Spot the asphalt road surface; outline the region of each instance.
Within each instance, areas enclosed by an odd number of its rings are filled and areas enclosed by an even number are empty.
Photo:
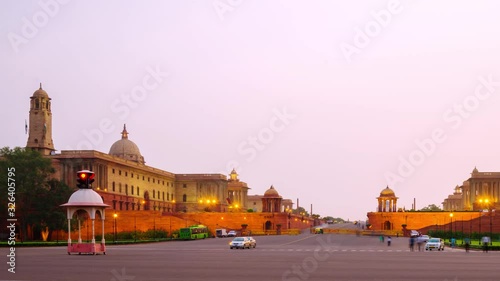
[[[0,280],[86,280],[120,281],[173,280],[202,280],[206,281],[237,280],[265,281],[270,280],[313,280],[352,281],[359,280],[384,281],[399,280],[410,281],[414,280],[431,281],[500,280],[500,252],[485,253],[472,251],[468,253],[460,249],[446,248],[444,252],[432,251],[410,252],[408,246],[408,238],[393,238],[390,248],[386,243],[379,242],[378,237],[330,234],[303,234],[294,236],[256,236],[257,247],[253,249],[230,249],[228,244],[231,238],[221,238],[192,241],[179,241],[118,246],[108,245],[107,255],[68,255],[65,247],[33,248],[16,248],[16,273],[9,273],[6,262],[1,262]],[[0,248],[4,261],[7,261],[7,248]]]

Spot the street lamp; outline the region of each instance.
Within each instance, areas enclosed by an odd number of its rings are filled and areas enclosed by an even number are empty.
[[[114,218],[114,243],[116,243],[117,233],[117,220],[116,220],[118,215],[115,212],[113,216]]]
[[[453,239],[452,222],[453,224],[453,213],[451,213],[449,214],[450,218],[450,242],[451,244],[451,239]]]
[[[492,234],[492,209],[490,200],[488,198],[484,199],[479,199],[479,203],[481,204],[481,208],[484,208],[485,205],[488,211],[489,220],[490,226],[490,243],[492,246],[492,238],[491,240]],[[484,210],[481,210],[481,214],[482,212]]]

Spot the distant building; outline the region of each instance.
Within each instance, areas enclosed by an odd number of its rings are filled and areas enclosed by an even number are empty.
[[[248,184],[239,180],[237,172],[233,169],[228,178],[222,174],[176,174],[146,165],[145,159],[139,148],[130,138],[125,124],[120,137],[111,147],[108,154],[93,150],[68,150],[57,153],[52,138],[52,122],[51,99],[40,83],[40,88],[34,92],[30,100],[29,123],[29,134],[26,147],[39,151],[46,157],[51,158],[56,171],[54,177],[62,181],[69,186],[76,186],[76,172],[82,170],[90,170],[94,172],[96,180],[93,184],[94,189],[113,210],[144,210],[159,211],[167,213],[184,212],[211,211],[215,212],[244,211],[251,208],[256,212],[284,212],[293,208],[292,200],[282,198],[272,186],[263,196],[258,195],[248,196]]]
[[[477,168],[474,168],[469,179],[463,182],[462,186],[457,186],[454,193],[444,200],[443,205],[444,211],[473,211],[498,209],[500,206],[500,172],[479,172]]]

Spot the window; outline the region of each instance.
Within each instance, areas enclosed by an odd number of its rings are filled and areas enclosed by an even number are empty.
[[[150,177],[148,177],[148,182],[150,182]]]
[[[131,186],[131,195],[134,195],[134,188],[135,187]]]
[[[166,193],[162,192],[162,200],[165,201],[165,194]]]
[[[128,172],[125,172],[125,176],[128,176]]]
[[[119,175],[121,175],[121,170],[119,170]]]
[[[145,176],[142,176],[142,180],[145,180]]]
[[[183,188],[187,188],[187,184],[183,184]]]
[[[155,198],[155,193],[156,195],[154,188],[152,194],[153,192],[153,198]]]
[[[160,199],[160,191],[157,191],[157,198]]]
[[[134,176],[132,172],[131,174],[131,178],[135,177]]]
[[[115,182],[112,182],[112,191],[115,192]]]
[[[140,195],[139,187],[137,187],[137,195]]]
[[[125,194],[128,195],[128,186],[129,185],[125,184]]]
[[[170,201],[170,193],[167,192],[167,201]]]
[[[122,186],[120,182],[119,187],[119,193],[122,193]]]
[[[153,177],[153,183],[155,183],[155,179]]]
[[[185,194],[183,194],[183,202],[187,202],[187,195]]]
[[[113,167],[112,172],[114,175],[115,173],[115,169]]]

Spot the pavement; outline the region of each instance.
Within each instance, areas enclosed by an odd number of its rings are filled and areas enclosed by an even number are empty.
[[[220,238],[191,241],[179,241],[115,246],[108,244],[107,255],[68,255],[65,247],[35,248],[16,248],[16,273],[7,272],[8,265],[4,262],[0,272],[0,280],[37,280],[44,281],[73,280],[77,281],[101,280],[105,281],[146,280],[198,280],[209,281],[236,280],[240,281],[253,280],[334,280],[347,281],[362,280],[379,281],[402,280],[406,281],[419,280],[459,281],[470,280],[500,280],[500,252],[484,253],[477,251],[467,253],[461,249],[452,249],[448,247],[442,252],[433,251],[409,252],[408,238],[394,238],[390,247],[380,242],[377,237],[331,234],[300,234],[302,235],[256,236],[257,245],[256,249],[229,249],[230,238]],[[0,248],[5,261],[8,248]]]

